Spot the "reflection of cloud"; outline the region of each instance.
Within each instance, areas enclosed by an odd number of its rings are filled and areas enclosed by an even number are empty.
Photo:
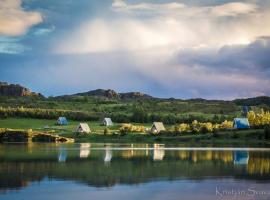
[[[0,3],[0,34],[4,35],[15,36],[23,34],[32,26],[42,22],[42,17],[40,13],[36,12],[24,11],[21,6],[21,0],[1,0]]]

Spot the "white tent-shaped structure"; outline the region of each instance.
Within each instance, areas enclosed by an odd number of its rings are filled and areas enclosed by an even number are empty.
[[[154,122],[151,128],[151,133],[158,133],[162,131],[165,131],[166,130],[162,122]]]
[[[104,118],[102,124],[105,126],[112,126],[113,124],[112,120],[110,119],[112,118]]]
[[[80,133],[90,133],[91,131],[91,130],[88,125],[87,123],[80,123],[76,129],[75,132]]]

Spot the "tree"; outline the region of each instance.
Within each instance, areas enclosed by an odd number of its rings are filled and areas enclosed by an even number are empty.
[[[131,118],[133,122],[142,123],[144,123],[148,121],[148,115],[143,108],[144,107],[138,106],[134,108],[133,113]]]

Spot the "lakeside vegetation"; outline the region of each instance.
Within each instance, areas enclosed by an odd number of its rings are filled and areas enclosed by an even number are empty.
[[[246,104],[244,100],[227,101],[194,99],[189,100],[149,98],[145,99],[125,99],[73,95],[69,96],[44,98],[39,96],[29,97],[16,97],[0,96],[0,128],[19,129],[26,130],[31,129],[39,132],[74,138],[76,142],[93,141],[149,141],[147,142],[162,141],[178,142],[183,141],[212,141],[225,143],[225,140],[232,140],[240,142],[249,139],[258,142],[265,141],[269,139],[268,133],[270,129],[265,125],[270,124],[269,106],[267,99],[263,98],[263,101],[248,99],[249,107],[252,111],[248,115],[250,125],[256,130],[247,130],[241,131],[233,130],[233,118],[243,116],[242,106]],[[87,123],[92,131],[90,135],[75,135],[74,131],[80,121]],[[162,131],[156,135],[149,133],[153,121],[162,121],[165,125],[167,131]],[[56,119],[60,116],[65,116],[70,123],[66,126],[56,126]],[[108,127],[104,127],[100,123],[104,117],[111,117],[115,125]]]
[[[69,138],[73,138],[77,142],[121,142],[127,143],[131,142],[140,143],[153,143],[157,142],[182,143],[186,143],[194,145],[203,144],[207,145],[207,144],[228,146],[232,145],[249,146],[270,146],[269,135],[269,127],[264,129],[232,130],[223,130],[212,133],[201,133],[187,132],[165,131],[158,134],[152,134],[145,132],[134,131],[121,134],[120,130],[122,125],[116,123],[112,126],[108,128],[101,125],[99,121],[94,122],[92,121],[86,121],[89,125],[92,131],[90,134],[76,135],[74,131],[79,122],[77,121],[69,121],[69,125],[65,126],[55,126],[56,120],[15,118],[8,118],[6,119],[1,119],[0,122],[1,127],[15,129],[22,128],[25,130],[31,129],[35,132],[42,132]],[[143,126],[148,129],[151,127],[151,124],[133,124],[133,126]],[[166,129],[169,130],[172,126],[166,124]],[[110,131],[105,133],[105,129]]]
[[[161,121],[165,124],[190,123],[195,120],[202,122],[222,123],[225,120],[231,120],[235,117],[242,115],[242,106],[246,104],[242,101],[227,101],[215,100],[193,99],[189,100],[173,99],[160,99],[156,98],[150,99],[123,99],[99,97],[87,96],[79,96],[54,97],[45,98],[43,97],[16,97],[0,96],[0,118],[9,117],[24,117],[31,118],[54,119],[60,116],[65,116],[69,119],[86,121],[90,120],[95,121],[99,120],[105,116],[112,118],[113,122],[124,123],[151,123],[154,121]],[[259,104],[255,99],[253,104],[247,104],[250,105],[252,110],[257,111],[263,108],[265,110],[270,110],[270,104],[267,104],[267,101],[263,101]]]

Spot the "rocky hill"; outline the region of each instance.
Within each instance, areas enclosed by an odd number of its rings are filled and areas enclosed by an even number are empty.
[[[122,93],[118,93],[115,91],[110,89],[106,90],[102,89],[96,89],[98,90],[94,90],[82,93],[72,94],[74,95],[69,95],[70,96],[74,97],[75,96],[85,96],[100,97],[111,98],[122,99],[126,100],[127,99],[151,99],[155,98],[151,96],[150,95],[139,92],[132,92]],[[66,96],[63,97],[68,97],[68,95],[64,95]]]
[[[37,93],[33,92],[29,89],[22,86],[18,84],[9,84],[5,82],[0,82],[0,96],[14,96],[18,97],[29,96],[43,96],[39,93]]]

